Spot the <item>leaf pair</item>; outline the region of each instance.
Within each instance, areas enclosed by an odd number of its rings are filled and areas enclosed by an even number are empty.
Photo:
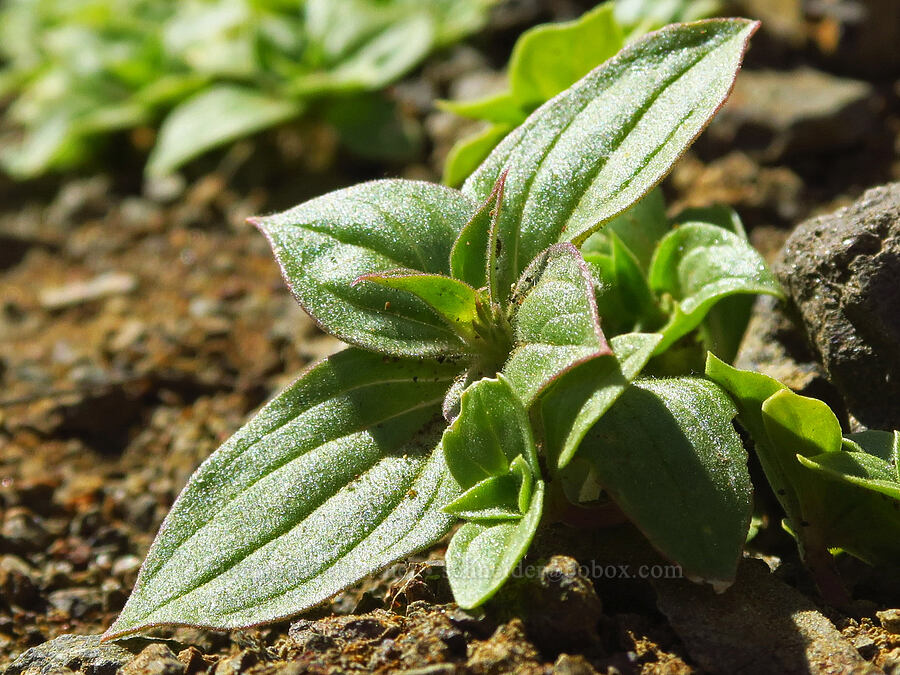
[[[466,491],[443,509],[467,521],[453,536],[446,555],[447,573],[456,602],[465,609],[480,605],[499,590],[527,550],[539,524],[542,513],[545,486],[540,474],[535,444],[525,409],[507,380],[501,375],[496,379],[481,379],[462,394],[460,415],[444,433],[442,440],[446,463],[455,480]]]
[[[900,478],[897,461],[900,450],[900,434],[896,432],[869,431],[842,438],[840,423],[825,403],[793,393],[777,381],[762,374],[738,370],[710,356],[706,374],[728,391],[737,403],[741,423],[751,434],[764,471],[786,513],[785,527],[796,537],[802,554],[813,567],[820,585],[828,584],[827,569],[816,569],[815,565],[827,555],[827,549],[841,549],[872,564],[895,564],[900,554]]]

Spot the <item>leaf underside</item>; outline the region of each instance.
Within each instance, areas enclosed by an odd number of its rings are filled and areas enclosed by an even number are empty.
[[[351,348],[318,364],[265,407],[199,467],[169,513],[143,565],[133,594],[106,637],[117,637],[159,624],[194,625],[226,629],[254,625],[290,616],[320,602],[382,566],[433,543],[447,532],[454,519],[440,510],[459,493],[445,465],[440,447],[440,403],[456,369],[437,362],[393,360]]]

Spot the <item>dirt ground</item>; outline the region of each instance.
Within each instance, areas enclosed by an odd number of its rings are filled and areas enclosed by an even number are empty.
[[[335,673],[344,672],[471,673],[900,672],[900,581],[848,561],[843,572],[853,584],[857,605],[847,614],[822,605],[775,518],[763,524],[732,590],[720,597],[683,579],[630,579],[617,568],[664,567],[628,528],[589,533],[553,528],[533,549],[534,578],[518,580],[482,613],[466,613],[452,605],[436,550],[367,581],[290,623],[227,635],[195,630],[159,631],[169,642],[132,641],[100,648],[92,636],[39,646],[63,634],[101,634],[121,609],[159,524],[194,468],[257,409],[312,361],[340,349],[340,343],[320,332],[290,297],[263,237],[244,221],[249,216],[284,208],[331,189],[383,175],[439,179],[441,162],[453,140],[474,127],[433,108],[434,98],[485,94],[502,82],[499,74],[517,34],[534,22],[574,15],[593,3],[523,1],[503,6],[484,34],[432,57],[422,69],[390,91],[421,136],[421,147],[402,161],[361,160],[340,146],[335,132],[310,120],[246,142],[197,163],[181,178],[143,184],[134,137],[123,137],[103,155],[104,168],[22,185],[0,180],[0,667],[36,647],[6,672],[144,673]],[[756,246],[773,259],[794,224],[848,203],[870,186],[900,180],[900,68],[883,58],[900,40],[880,26],[854,23],[834,7],[867,3],[823,3],[816,13],[778,13],[763,25],[731,103],[664,185],[671,206],[725,202],[739,210]],[[772,3],[746,1],[742,13],[763,18]]]

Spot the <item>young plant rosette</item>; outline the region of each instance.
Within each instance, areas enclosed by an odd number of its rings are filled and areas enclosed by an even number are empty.
[[[732,582],[751,518],[751,487],[744,450],[731,422],[737,410],[721,387],[697,376],[641,377],[642,369],[672,373],[673,354],[733,337],[721,311],[741,295],[781,292],[738,226],[694,220],[667,223],[656,191],[620,218],[657,184],[725,101],[756,23],[737,18],[672,25],[641,38],[535,111],[493,151],[459,190],[424,182],[382,179],[334,192],[277,215],[254,220],[270,242],[294,297],[322,328],[353,346],[311,367],[200,466],[164,521],[124,610],[104,637],[115,638],[163,624],[233,629],[284,619],[323,601],[376,570],[439,541],[461,520],[446,553],[447,572],[455,598],[465,608],[481,605],[499,589],[528,549],[551,491],[579,504],[607,497],[691,578],[723,586]]]

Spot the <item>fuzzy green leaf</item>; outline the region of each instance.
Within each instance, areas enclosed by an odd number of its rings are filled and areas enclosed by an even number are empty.
[[[445,512],[466,520],[505,520],[521,518],[530,506],[534,480],[532,469],[521,454],[510,465],[508,473],[500,476],[492,476],[481,481],[467,490],[451,503],[444,507]]]
[[[863,452],[877,457],[892,466],[896,479],[900,480],[900,431],[891,431],[869,430],[848,435],[844,440],[845,449]],[[846,448],[847,445],[853,445],[853,448]]]
[[[581,362],[612,353],[600,326],[591,274],[579,252],[570,244],[558,244],[551,247],[535,259],[522,276],[512,298],[518,308],[513,326],[516,345],[503,370],[521,399],[529,406],[541,389],[562,372]]]
[[[488,198],[462,230],[452,248],[450,258],[451,273],[454,278],[462,280],[476,288],[487,287],[492,301],[496,299],[496,277],[495,273],[496,257],[496,222],[502,207],[505,180],[507,175],[503,173],[499,178]]]
[[[254,220],[270,241],[285,278],[298,302],[325,330],[350,343],[372,350],[406,356],[459,355],[466,353],[465,343],[425,302],[407,292],[374,284],[352,284],[359,276],[400,268],[449,276],[449,255],[456,236],[475,211],[475,205],[456,190],[428,183],[402,180],[382,180],[363,184],[324,195],[277,215]]]
[[[458,605],[465,609],[474,608],[484,603],[502,587],[528,549],[541,519],[544,495],[544,481],[538,480],[535,484],[529,507],[522,518],[515,521],[473,522],[464,524],[454,535],[446,552],[447,574],[454,597]]]
[[[661,352],[699,325],[713,306],[720,301],[736,294],[752,294],[765,293],[783,299],[783,292],[759,253],[740,236],[715,225],[704,223],[689,223],[678,226],[661,240],[651,263],[648,283],[658,295],[667,294],[677,303],[672,318],[662,331],[664,338],[657,350]]]
[[[583,438],[602,416],[610,408],[647,363],[662,336],[658,334],[631,333],[611,338],[612,354],[598,357],[577,365],[554,380],[543,390],[536,401],[533,416],[542,433],[549,463],[557,469],[563,469],[574,457]]]
[[[106,637],[118,637],[158,624],[198,625],[225,629],[249,626],[288,617],[318,603],[388,563],[433,543],[447,532],[453,519],[440,509],[459,493],[440,451],[440,403],[456,369],[433,361],[384,359],[381,355],[350,349],[321,362],[273,400],[199,467],[169,513],[144,563],[133,594]]]
[[[210,150],[297,116],[302,112],[302,105],[296,102],[272,98],[246,87],[224,84],[211,87],[196,94],[173,109],[161,126],[158,139],[145,169],[149,175],[164,175],[172,172],[188,161]]]
[[[424,273],[413,270],[390,270],[384,272],[362,275],[354,283],[370,282],[386,287],[408,292],[419,298],[432,308],[447,325],[462,338],[468,341],[475,339],[474,323],[478,315],[478,295],[475,289],[464,282],[442,275]]]
[[[524,407],[507,380],[500,374],[497,379],[485,378],[468,387],[462,395],[459,415],[445,432],[442,441],[446,462],[452,475],[463,489],[467,489],[488,478],[505,475],[516,458],[522,456],[535,474],[539,472],[535,447],[530,425]]]
[[[464,192],[480,202],[486,198],[500,174],[508,168],[507,196],[498,229],[503,251],[500,261],[500,288],[508,288],[533,257],[556,241],[570,241],[579,244],[601,225],[628,208],[658,183],[722,104],[729,93],[748,40],[759,24],[747,20],[729,19],[670,26],[637,41],[535,112],[524,124],[506,138],[462,187]]]
[[[727,395],[712,382],[697,378],[639,379],[622,394],[585,437],[576,456],[590,462],[600,485],[661,553],[681,565],[687,574],[720,585],[732,582],[751,519],[751,487],[745,452],[731,422],[735,409]]]

